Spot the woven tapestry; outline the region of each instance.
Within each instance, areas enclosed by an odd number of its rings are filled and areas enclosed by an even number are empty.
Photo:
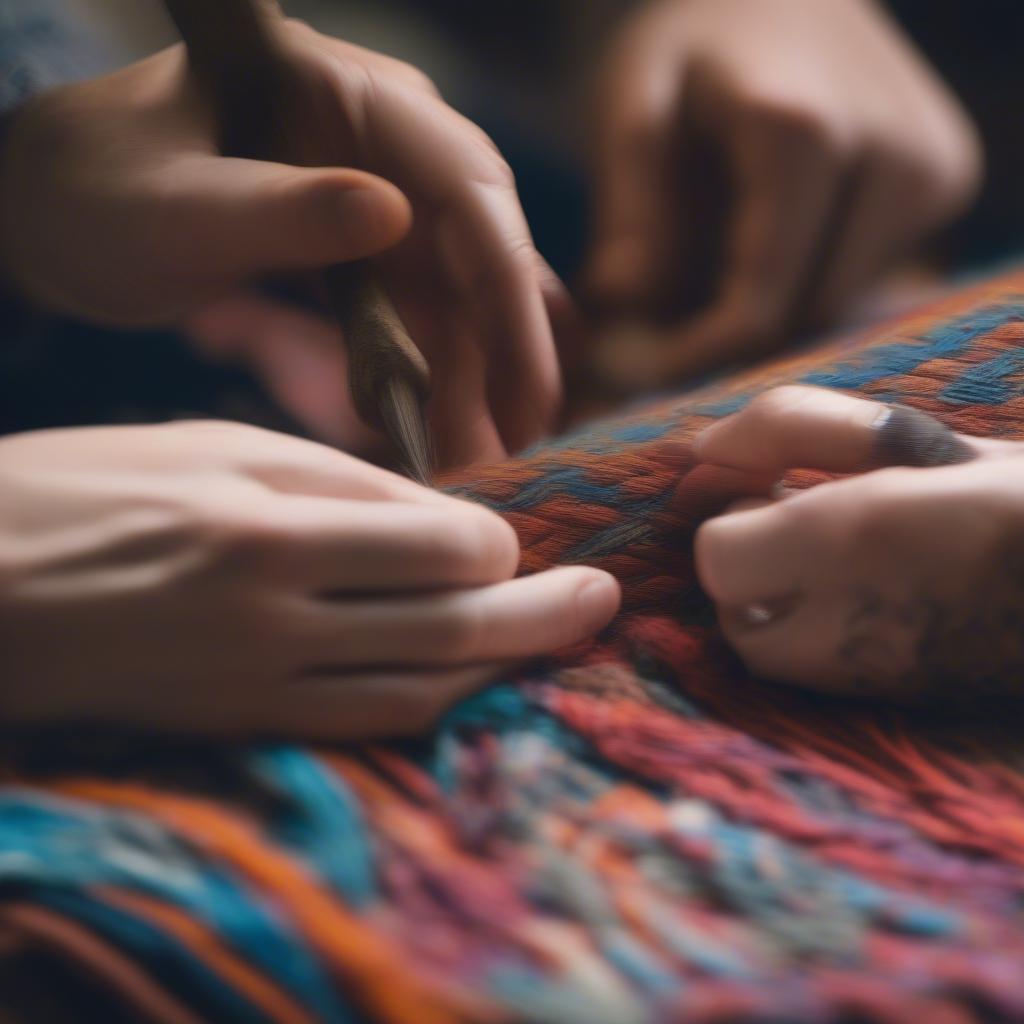
[[[706,511],[687,483],[694,433],[776,383],[799,381],[911,404],[968,433],[1024,438],[1024,271],[978,285],[918,313],[584,429],[499,466],[475,469],[448,482],[455,492],[493,507],[519,531],[526,572],[561,563],[587,563],[613,572],[625,591],[622,612],[596,640],[502,679],[452,710],[429,736],[412,741],[331,747],[143,745],[137,748],[85,740],[7,744],[0,800],[0,951],[10,964],[40,963],[129,1018],[159,1021],[624,1024],[647,1022],[905,1022],[933,1024],[1024,1020],[1024,777],[1019,770],[1024,718],[1015,705],[949,713],[829,699],[751,680],[724,644],[692,571],[692,533]]]

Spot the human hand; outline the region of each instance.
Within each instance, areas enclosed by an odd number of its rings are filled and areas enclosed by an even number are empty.
[[[0,267],[15,285],[37,302],[86,318],[123,325],[173,323],[252,279],[311,270],[359,258],[377,257],[387,287],[432,370],[434,393],[429,412],[442,466],[497,457],[535,440],[549,428],[560,404],[561,384],[545,302],[564,303],[562,286],[535,252],[508,167],[485,135],[441,101],[427,78],[408,65],[317,33],[290,20],[282,26],[294,85],[305,96],[309,122],[296,124],[296,134],[316,140],[306,167],[220,157],[214,115],[188,68],[180,45],[109,76],[55,91],[27,105],[11,124],[0,165]]]
[[[335,739],[415,732],[426,727],[447,705],[480,686],[510,664],[581,640],[606,624],[618,606],[618,587],[610,576],[593,568],[567,567],[515,579],[519,548],[510,526],[483,507],[442,495],[323,446],[242,425],[198,422],[158,426],[59,430],[0,439],[0,722],[15,727],[86,721],[115,726],[238,736],[269,734]]]
[[[661,322],[661,336],[610,330],[598,362],[609,376],[641,388],[766,352],[795,328],[817,326],[843,310],[874,278],[965,207],[980,177],[980,146],[963,109],[874,0],[662,0],[647,5],[619,36],[601,79],[596,173],[597,235],[587,278],[594,297],[613,317]]]
[[[998,693],[1020,693],[1024,658],[1024,444],[959,436],[919,413],[896,429],[887,405],[808,387],[784,387],[765,393],[739,413],[708,428],[697,442],[697,457],[705,462],[777,478],[796,467],[858,474],[778,498],[741,501],[700,527],[695,543],[699,581],[717,605],[722,630],[747,665],[758,676],[812,688],[870,696],[971,698]]]

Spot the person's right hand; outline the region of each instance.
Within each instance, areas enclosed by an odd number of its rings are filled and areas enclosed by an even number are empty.
[[[433,395],[428,411],[442,466],[497,459],[542,437],[553,425],[561,403],[561,382],[548,311],[566,308],[565,290],[535,250],[506,161],[483,132],[443,102],[425,75],[401,62],[316,32],[291,19],[281,24],[295,110],[290,133],[309,144],[308,152],[287,155],[288,163],[221,156],[215,114],[178,45],[111,75],[62,88],[31,101],[9,124],[0,161],[0,268],[12,286],[47,307],[100,322],[127,325],[175,324],[266,275],[289,275],[365,258],[378,258],[383,281],[432,371]],[[289,410],[310,422],[300,398]],[[257,362],[274,377],[283,363]],[[272,394],[289,390],[271,379]],[[331,374],[339,368],[325,356]]]
[[[593,300],[613,319],[645,323],[649,331],[611,330],[598,358],[605,375],[621,387],[659,386],[728,363],[766,355],[797,330],[818,327],[848,310],[880,276],[963,209],[979,184],[981,157],[977,134],[956,98],[876,0],[653,0],[643,3],[618,34],[601,78],[596,154],[596,237],[587,277]]]
[[[246,426],[211,421],[157,426],[53,430],[0,439],[0,723],[13,728],[84,721],[112,726],[227,735],[273,734],[332,739],[406,733],[424,728],[452,701],[485,683],[506,665],[579,641],[605,625],[618,607],[618,586],[604,571],[566,566],[517,580],[518,546],[512,528],[485,508],[440,494],[325,447]]]

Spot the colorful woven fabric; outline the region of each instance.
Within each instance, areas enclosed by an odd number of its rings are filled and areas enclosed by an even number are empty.
[[[610,569],[625,587],[624,611],[598,641],[494,686],[458,707],[423,741],[315,749],[287,746],[218,749],[10,751],[0,797],[0,910],[9,952],[40,948],[81,961],[92,978],[110,978],[142,1017],[167,1021],[383,1021],[401,1024],[526,1021],[578,1024],[686,1021],[858,1022],[1024,1020],[1024,778],[1016,767],[1018,712],[972,721],[817,698],[748,680],[720,641],[691,569],[691,541],[700,503],[687,490],[688,440],[698,428],[776,382],[799,380],[907,401],[972,434],[1024,436],[1024,278],[1023,271],[980,286],[904,320],[578,433],[504,465],[472,472],[453,485],[503,513],[521,534],[527,569],[578,561]]]

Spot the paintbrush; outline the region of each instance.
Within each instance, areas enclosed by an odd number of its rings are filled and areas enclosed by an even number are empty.
[[[220,146],[225,155],[311,166],[334,166],[342,162],[332,143],[339,135],[338,108],[320,80],[294,58],[283,37],[285,22],[276,0],[163,0],[185,42],[191,70],[216,113]],[[350,390],[357,413],[370,427],[383,428],[400,450],[410,476],[428,485],[433,469],[433,457],[423,411],[431,377],[425,360],[407,333],[398,314],[367,260],[329,267],[322,276],[328,304],[340,324],[348,352]]]

